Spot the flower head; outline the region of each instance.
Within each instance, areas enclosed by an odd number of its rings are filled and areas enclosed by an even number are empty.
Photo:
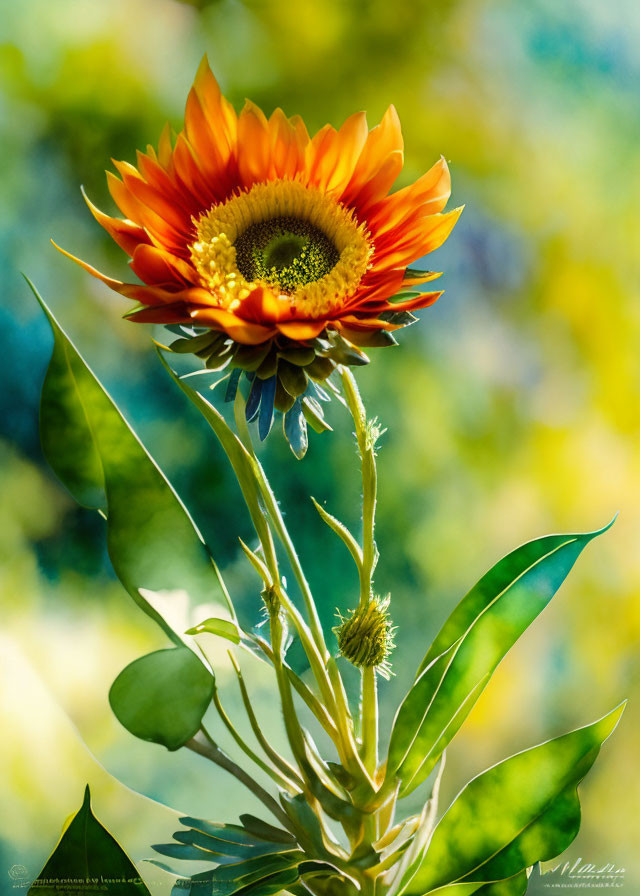
[[[338,642],[340,654],[354,665],[361,668],[374,667],[385,677],[389,677],[391,667],[388,658],[394,646],[394,637],[395,629],[388,615],[390,597],[381,598],[372,596],[366,604],[352,611],[348,617],[339,616],[340,622],[334,629]]]
[[[139,303],[127,316],[130,320],[180,326],[183,338],[172,349],[197,353],[210,369],[237,368],[252,375],[249,415],[259,416],[261,437],[270,429],[274,408],[287,414],[289,435],[306,428],[305,418],[318,429],[324,426],[312,385],[329,377],[336,364],[363,364],[369,361],[362,348],[394,344],[393,331],[414,321],[411,311],[431,305],[441,293],[411,290],[439,275],[410,269],[409,265],[444,243],[462,209],[442,213],[451,191],[449,173],[443,157],[415,183],[393,193],[389,192],[403,166],[403,142],[396,110],[391,105],[378,126],[369,131],[364,112],[353,115],[337,130],[327,124],[311,138],[302,120],[276,109],[269,118],[249,100],[238,115],[222,94],[205,57],[187,99],[184,129],[173,140],[166,126],[157,148],[138,153],[136,165],[114,161],[119,177],[107,172],[109,191],[124,217],[110,217],[87,200],[93,215],[131,259],[130,266],[142,283],[125,283],[106,276],[79,259],[73,259],[113,289]]]

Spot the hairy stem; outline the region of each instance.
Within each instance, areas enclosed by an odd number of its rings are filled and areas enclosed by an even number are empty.
[[[362,563],[360,567],[360,594],[359,609],[363,611],[372,597],[372,579],[377,557],[374,533],[377,492],[377,472],[375,454],[376,429],[372,423],[367,421],[365,408],[353,374],[347,367],[340,367],[346,402],[354,421],[356,438],[361,461],[363,498],[363,512]],[[378,759],[378,699],[375,667],[363,667],[362,673],[361,729],[363,761],[369,774],[375,778]]]
[[[362,757],[365,767],[370,775],[375,778],[378,761],[378,701],[376,673],[375,668],[370,666],[362,669],[362,742],[363,746]]]

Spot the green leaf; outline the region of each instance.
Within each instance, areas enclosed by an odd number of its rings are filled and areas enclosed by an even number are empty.
[[[391,734],[387,770],[388,780],[402,779],[401,796],[407,795],[424,781],[474,705],[499,663],[520,636],[546,606],[559,588],[587,543],[606,530],[608,526],[593,533],[549,536],[525,544],[502,559],[483,577],[454,610],[424,658],[415,682],[398,710]]]
[[[288,845],[295,842],[295,838],[287,831],[276,827],[250,814],[242,814],[239,817],[245,830],[261,839],[271,842],[280,842]]]
[[[500,880],[485,884],[479,889],[475,891],[475,896],[524,896],[528,887],[529,877],[528,869],[521,871],[512,877],[504,880]]]
[[[227,424],[222,415],[204,397],[194,390],[177,375],[168,364],[162,353],[158,350],[158,356],[165,370],[203,416],[214,432],[227,456],[232,466],[248,507],[254,527],[263,543],[269,539],[268,526],[262,508],[261,498],[256,483],[256,463],[239,439]],[[235,402],[242,398],[240,390],[236,391]]]
[[[212,617],[193,627],[187,630],[185,634],[192,635],[197,635],[203,633],[210,633],[227,639],[231,641],[235,644],[239,644],[241,640],[241,633],[236,623],[229,620]]]
[[[104,894],[105,890],[101,878],[109,879],[109,892],[117,896],[149,896],[149,891],[134,865],[113,837],[96,818],[91,810],[90,791],[87,785],[82,806],[66,825],[61,838],[37,879],[28,891],[28,896],[59,896],[63,893],[69,896],[84,894]],[[78,881],[77,886],[64,883],[70,880]]]
[[[602,744],[614,730],[624,709],[622,704],[606,716],[592,724],[519,753],[490,768],[467,784],[436,826],[423,862],[406,891],[407,896],[421,896],[453,883],[490,883],[496,880],[513,877],[538,861],[549,860],[564,850],[574,838],[579,826],[579,807],[576,788],[594,763]],[[498,889],[495,894],[509,893],[513,891]]]
[[[157,651],[137,659],[125,668],[114,681],[109,693],[109,700],[114,713],[123,726],[138,738],[163,745],[170,750],[177,750],[196,734],[213,696],[214,678],[200,660],[189,648],[182,646]]]
[[[40,425],[43,451],[52,468],[79,503],[102,512],[106,516],[108,550],[116,574],[139,606],[158,623],[176,644],[182,643],[181,637],[149,602],[150,595],[140,592],[186,591],[194,604],[210,602],[216,591],[224,597],[218,573],[202,537],[178,496],[73,345],[33,286],[29,283],[48,319],[54,334],[54,348],[42,391]]]

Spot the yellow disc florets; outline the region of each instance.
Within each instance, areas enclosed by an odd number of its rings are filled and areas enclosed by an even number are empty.
[[[268,286],[306,318],[321,317],[331,311],[342,307],[355,292],[369,266],[373,248],[363,225],[359,225],[352,212],[327,194],[286,178],[259,184],[212,208],[195,221],[198,237],[191,247],[191,259],[200,275],[203,286],[211,291],[222,307],[234,310],[256,285]]]
[[[380,673],[388,677],[390,669],[388,657],[394,645],[393,637],[395,629],[388,615],[389,597],[382,599],[373,596],[364,607],[356,609],[346,618],[340,617],[340,623],[334,630],[337,637],[340,654],[355,666],[362,667],[377,667]]]

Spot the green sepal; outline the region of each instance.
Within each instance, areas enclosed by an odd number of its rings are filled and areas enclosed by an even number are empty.
[[[369,357],[351,342],[337,333],[329,333],[330,346],[327,350],[322,352],[324,356],[329,358],[336,363],[348,366],[363,366],[369,364]]]
[[[282,349],[278,352],[279,357],[294,365],[305,367],[312,363],[316,355],[313,347],[301,346],[293,346],[289,348]]]
[[[197,353],[205,349],[210,349],[213,344],[219,341],[220,334],[215,331],[208,332],[191,338],[180,338],[172,343],[168,346],[169,350],[175,353]]]
[[[317,356],[310,364],[305,367],[305,370],[309,376],[317,380],[325,380],[332,374],[335,369],[335,364],[330,358]]]
[[[285,413],[291,409],[296,400],[293,396],[288,393],[278,378],[276,384],[276,391],[274,401],[275,408],[283,413]]]
[[[236,350],[233,361],[234,365],[248,372],[255,372],[261,365],[268,355],[271,348],[271,342],[258,345],[240,345]]]
[[[417,321],[418,317],[411,312],[407,311],[386,311],[379,314],[380,319],[384,320],[402,327],[406,327],[409,326]]]
[[[278,368],[278,378],[284,388],[292,397],[297,398],[306,391],[308,383],[308,378],[303,368],[283,360],[281,361]]]
[[[398,293],[389,298],[389,302],[393,304],[400,304],[409,300],[414,299],[420,296],[421,292],[418,290],[406,290]]]
[[[328,431],[332,431],[332,427],[328,424],[324,418],[324,414],[321,406],[317,400],[309,396],[305,396],[302,400],[302,409],[306,420],[316,433],[320,433]]]
[[[298,459],[302,459],[306,454],[308,447],[308,437],[306,420],[304,415],[300,398],[297,398],[292,407],[283,417],[283,424],[285,436],[294,454]]]

